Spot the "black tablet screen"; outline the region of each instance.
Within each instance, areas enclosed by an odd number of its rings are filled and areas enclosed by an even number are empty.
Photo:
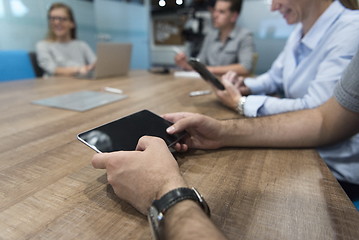
[[[79,134],[78,139],[98,152],[110,152],[122,150],[129,151],[135,150],[139,139],[143,136],[154,136],[162,138],[166,143],[168,147],[179,141],[185,134],[185,132],[179,134],[171,135],[166,132],[166,129],[173,124],[172,123],[147,110],[143,110],[133,114],[87,131]]]

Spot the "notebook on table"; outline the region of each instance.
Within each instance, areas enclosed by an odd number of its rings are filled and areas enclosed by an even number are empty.
[[[63,95],[56,96],[48,98],[33,101],[31,103],[45,106],[65,109],[70,110],[82,112],[117,101],[127,98],[127,95],[93,91],[78,91],[80,92],[75,92]]]

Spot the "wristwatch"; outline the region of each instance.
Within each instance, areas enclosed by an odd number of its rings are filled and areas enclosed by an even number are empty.
[[[240,115],[244,115],[244,105],[246,101],[246,97],[244,96],[242,96],[239,100],[237,107],[237,110]]]
[[[178,188],[169,192],[164,195],[158,200],[154,200],[151,206],[148,211],[148,220],[150,225],[153,238],[157,240],[163,239],[163,229],[164,215],[167,210],[179,202],[185,200],[192,200],[198,203],[205,213],[210,217],[210,210],[205,200],[195,188]]]

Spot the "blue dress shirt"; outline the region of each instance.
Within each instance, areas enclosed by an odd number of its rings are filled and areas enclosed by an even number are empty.
[[[359,11],[355,11],[344,8],[338,1],[334,1],[330,6],[320,17],[312,27],[308,33],[302,38],[302,25],[298,24],[290,36],[285,47],[273,64],[270,70],[266,73],[261,75],[256,78],[246,78],[245,83],[251,90],[253,95],[248,96],[244,108],[244,112],[245,116],[252,117],[276,114],[285,112],[317,107],[323,103],[331,97],[335,86],[340,77],[354,55],[358,47],[359,37]],[[265,96],[265,94],[277,93],[283,91],[285,98],[280,98]]]
[[[344,8],[338,1],[334,1],[326,11],[319,18],[306,35],[302,38],[302,25],[298,24],[290,36],[284,49],[277,58],[268,72],[256,78],[246,78],[245,83],[255,95],[248,96],[244,107],[245,116],[253,117],[317,107],[330,98],[338,81],[358,49],[359,37],[359,10],[354,11]],[[349,140],[330,146],[318,149],[319,153],[329,166],[336,177],[341,180],[359,184],[359,173],[353,175],[349,167],[359,163],[359,135],[356,135]],[[285,94],[283,99],[264,95],[281,91]]]

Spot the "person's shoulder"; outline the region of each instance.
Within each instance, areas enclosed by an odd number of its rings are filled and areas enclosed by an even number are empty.
[[[37,42],[36,45],[37,48],[43,48],[48,47],[53,43],[47,40],[41,40]]]
[[[76,39],[72,40],[71,41],[71,45],[72,47],[81,48],[88,48],[89,45],[84,41]]]
[[[243,27],[237,26],[236,29],[236,31],[239,31],[237,32],[243,35],[252,35],[253,33],[252,31],[248,29]]]
[[[253,31],[252,33],[249,29],[239,26],[236,26],[232,32],[231,35],[233,38],[237,38],[240,39],[250,37],[253,35]]]
[[[334,35],[336,35],[341,34],[339,35],[346,36],[355,37],[355,38],[359,37],[359,10],[352,10],[346,9],[339,19],[338,20],[333,26],[334,31]]]
[[[345,9],[343,13],[338,20],[338,24],[343,25],[349,25],[349,27],[358,28],[359,28],[359,24],[356,23],[359,23],[359,10],[355,10]]]
[[[71,44],[78,45],[87,45],[86,42],[78,39],[73,39],[72,41],[71,39]]]
[[[215,28],[211,27],[210,29],[209,27],[207,34],[206,32],[206,37],[210,37],[214,38],[212,37],[217,37],[219,33],[219,30]]]

